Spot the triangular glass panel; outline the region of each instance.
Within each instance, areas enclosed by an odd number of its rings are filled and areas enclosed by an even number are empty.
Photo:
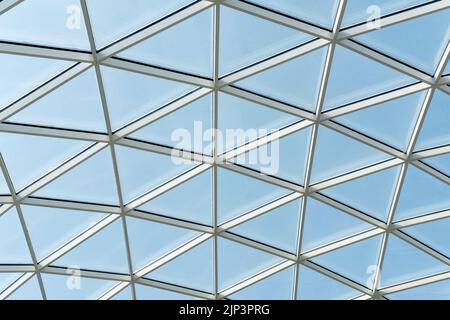
[[[7,272],[9,273],[0,273],[0,292],[2,292],[17,280],[22,274],[23,273],[11,273]]]
[[[271,246],[276,247],[289,252],[295,253],[297,245],[297,238],[299,218],[300,212],[301,200],[295,200],[265,213],[264,214],[231,229],[231,232]]]
[[[450,63],[448,62],[447,61],[447,65],[445,69],[444,70],[443,75],[450,75]]]
[[[212,78],[212,30],[212,9],[207,9],[179,23],[120,53],[120,57],[166,68],[207,77]]]
[[[407,147],[415,125],[417,117],[422,105],[424,97],[424,93],[417,93],[386,102],[361,110],[332,119],[352,129],[386,143],[398,149],[405,151]]]
[[[316,200],[312,198],[308,198],[304,220],[302,243],[302,252],[307,251],[347,237],[372,228],[371,225],[359,219]]]
[[[67,267],[73,269],[76,267],[81,269],[96,270],[125,274],[129,272],[128,268],[126,251],[122,223],[120,218],[91,237],[56,260],[52,264],[56,266]]]
[[[240,155],[231,160],[235,163],[259,171],[264,174],[271,175],[303,185],[304,181],[310,139],[311,129],[307,128],[296,132],[281,138]]]
[[[440,281],[421,286],[406,290],[400,291],[386,296],[391,300],[450,300],[450,280],[446,280],[444,281]]]
[[[419,169],[414,166],[408,166],[407,172],[404,180],[394,218],[396,220],[400,220],[423,214],[425,214],[448,209],[450,208],[450,186]]]
[[[373,279],[376,270],[378,257],[380,252],[381,242],[382,236],[378,236],[363,240],[318,256],[312,259],[313,262],[344,276],[369,288],[373,287],[374,277]]]
[[[236,86],[240,87],[253,92],[311,111],[315,111],[320,84],[326,53],[326,49],[322,48],[314,51],[251,76],[237,82]]]
[[[330,73],[326,95],[323,109],[327,110],[341,106],[360,99],[366,98],[413,83],[413,79],[397,71],[343,47],[337,46],[335,50],[334,57]]]
[[[212,263],[213,259],[213,246],[212,239],[205,241],[174,259],[147,275],[146,278],[191,288],[208,292],[212,292],[213,288],[213,267]]]
[[[60,165],[90,145],[90,143],[83,141],[31,135],[7,133],[0,133],[0,148],[13,183],[16,190],[20,190],[47,173],[51,170]]]
[[[422,161],[434,168],[447,175],[448,176],[450,176],[450,153],[440,155],[429,158],[423,159]]]
[[[313,38],[312,36],[267,20],[223,6],[221,6],[220,29],[220,74],[223,75],[257,62],[273,55],[301,44]]]
[[[385,221],[387,218],[389,209],[400,170],[400,167],[394,167],[352,180],[320,191],[321,193],[360,211],[373,216],[380,220]]]
[[[347,27],[356,24],[370,22],[369,27],[376,28],[377,26],[374,22],[382,16],[384,16],[405,10],[431,1],[429,0],[404,0],[400,1],[394,0],[380,0],[375,3],[371,0],[347,0],[346,6],[342,24],[343,27]]]
[[[415,150],[421,150],[448,144],[450,140],[450,127],[448,124],[448,119],[450,119],[450,108],[448,107],[450,104],[450,96],[438,90],[436,90],[434,94],[425,117],[425,119],[418,138]]]
[[[146,192],[151,190],[165,182],[194,167],[197,163],[192,161],[176,159],[170,156],[132,148],[116,146],[116,154],[120,178],[124,200],[127,202]]]
[[[8,300],[42,300],[42,297],[38,280],[36,276],[33,276],[23,284],[10,295],[7,299]]]
[[[136,139],[164,145],[179,149],[193,151],[197,153],[210,155],[212,150],[207,147],[211,144],[212,138],[211,126],[212,114],[212,94],[207,95],[155,121],[130,135],[129,137]]]
[[[318,2],[306,0],[279,0],[275,1],[271,0],[250,0],[254,3],[296,18],[324,27],[331,30],[335,16],[339,1],[335,0],[326,0]]]
[[[258,179],[253,178],[225,169],[219,168],[217,172],[217,198],[218,222],[222,223],[267,203],[290,193],[289,190],[276,186]]]
[[[138,208],[145,211],[158,214],[207,225],[212,225],[212,192],[212,179],[211,170],[208,170],[173,188]]]
[[[353,298],[361,294],[360,292],[340,282],[300,264],[298,274],[297,300],[344,300]]]
[[[220,290],[227,288],[260,272],[283,261],[282,258],[270,254],[233,241],[222,238],[218,238],[218,278]]]
[[[290,300],[292,296],[292,285],[294,277],[294,267],[289,267],[266,278],[228,297],[233,300]]]
[[[101,67],[101,70],[110,117],[112,129],[115,130],[155,110],[193,90],[194,86],[183,83],[133,72],[116,69],[108,67]]]
[[[32,261],[19,218],[16,209],[13,208],[0,216],[0,264],[22,264],[31,263]]]
[[[450,38],[450,28],[448,22],[450,19],[450,10],[442,10],[436,12],[379,29],[354,37],[355,40],[402,61],[409,65],[416,67],[432,75],[435,71],[438,64],[444,52],[446,46]]]
[[[141,268],[159,258],[179,247],[200,234],[200,233],[187,229],[179,228],[164,224],[133,218],[127,218],[127,227],[133,268],[136,270]]]
[[[94,69],[91,68],[76,77],[65,84],[46,95],[11,117],[7,121],[16,123],[82,130],[90,131],[105,132],[105,121],[104,117]]]
[[[220,153],[241,145],[301,120],[301,118],[243,99],[221,92],[218,99],[218,128],[225,142],[218,141],[218,152]]]
[[[139,300],[198,300],[198,298],[171,291],[166,290],[148,286],[139,284],[135,284],[136,292],[136,299]]]
[[[412,236],[416,239],[430,247],[447,256],[450,256],[450,244],[448,236],[450,228],[450,218],[441,219],[426,223],[416,225],[401,230]]]
[[[118,293],[111,298],[109,299],[112,300],[133,300],[132,290],[131,285],[129,285],[124,289],[123,289]],[[135,287],[140,286],[136,284]]]
[[[318,133],[311,178],[312,182],[317,182],[332,177],[341,175],[361,168],[373,164],[389,159],[388,155],[356,140],[348,137],[323,126],[320,126]]]
[[[38,191],[34,195],[40,197],[97,203],[114,204],[118,203],[116,186],[110,150],[108,148],[99,152],[70,170]]]
[[[72,63],[65,61],[31,57],[19,55],[4,54],[0,54],[0,70],[2,70],[0,77],[0,86],[2,89],[2,93],[0,96],[0,110],[7,106],[24,95],[27,94],[47,81],[71,66]]]
[[[3,175],[3,173],[1,173],[0,176],[0,195],[5,195],[10,194],[10,192],[7,184],[5,179]]]
[[[135,32],[143,27],[151,24],[193,2],[193,0],[154,0],[150,1],[146,0],[135,0],[131,3],[120,0],[97,0],[93,1],[87,1],[88,9],[93,29],[94,37],[96,42],[97,48],[102,48],[126,36]]]
[[[381,271],[380,282],[381,287],[384,287],[400,283],[438,273],[448,271],[450,267],[419,249],[398,238],[394,235],[390,235],[388,239],[386,251]]]
[[[63,0],[59,1],[47,0],[29,0],[22,1],[16,6],[1,15],[0,22],[0,39],[3,41],[8,41],[47,46],[52,46],[73,49],[86,50],[90,49],[81,6],[79,0]]]
[[[102,219],[106,215],[99,213],[55,208],[35,206],[22,205],[22,210],[33,245],[38,260],[42,259],[49,254]]]
[[[83,277],[76,277],[73,275],[68,276],[49,274],[42,274],[42,279],[46,294],[48,300],[95,300],[114,286],[117,282],[109,280],[100,279]]]

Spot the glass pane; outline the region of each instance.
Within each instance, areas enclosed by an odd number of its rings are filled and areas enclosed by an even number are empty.
[[[67,276],[48,274],[42,274],[42,278],[46,294],[48,300],[95,300],[97,299],[108,290],[112,288],[117,282],[108,280],[81,277],[77,278],[72,278]]]
[[[356,140],[334,131],[323,126],[320,126],[318,133],[313,165],[312,168],[312,182],[317,182],[321,180],[346,173],[350,171],[356,170],[366,166],[380,162],[389,158],[389,156],[375,149]]]
[[[110,149],[108,148],[103,150],[81,163],[33,194],[34,196],[61,199],[90,202],[95,203],[114,204],[118,204],[117,193]]]
[[[230,296],[230,299],[235,300],[291,300],[292,296],[292,284],[294,277],[294,267],[290,267],[283,270],[244,289]]]
[[[218,264],[219,288],[224,289],[228,287],[252,276],[282,261],[284,259],[267,253],[223,238],[218,238],[218,253],[219,251]]]
[[[361,294],[360,292],[333,279],[300,264],[299,269],[298,277],[297,300],[343,300],[355,297]]]
[[[207,225],[212,225],[212,212],[212,171],[208,170],[171,189],[167,192],[146,203],[137,209],[154,213]]]
[[[5,41],[20,42],[22,43],[61,47],[75,49],[90,50],[89,42],[87,36],[81,6],[78,0],[61,0],[57,1],[49,0],[29,0],[22,1],[16,6],[0,16],[0,40]]]
[[[35,206],[22,205],[22,210],[37,258],[42,259],[64,244],[90,227],[106,216],[100,213],[81,211],[63,209]]]
[[[419,169],[413,166],[408,166],[408,168],[398,202],[398,203],[394,217],[395,220],[401,220],[415,216],[434,212],[449,209],[450,207],[450,186]]]
[[[219,223],[222,223],[267,203],[290,193],[288,190],[248,176],[224,169],[218,167],[217,176],[217,199],[218,217]]]
[[[119,0],[88,0],[87,3],[92,25],[97,48],[101,48],[123,37],[136,31],[141,28],[154,22],[194,1],[192,0],[154,0],[150,1],[146,0],[129,0],[126,2]]]
[[[372,226],[363,221],[348,214],[318,201],[312,198],[309,198],[306,206],[305,219],[303,228],[302,245],[302,252],[308,251],[313,249],[358,233],[372,228]]]
[[[124,289],[120,291],[120,292],[110,299],[111,300],[132,300],[133,296],[132,297],[132,292],[131,285],[129,285]],[[135,285],[136,290],[139,285]]]
[[[387,247],[381,271],[381,287],[384,287],[434,274],[449,270],[450,267],[422,251],[393,235],[391,235],[388,240]]]
[[[89,146],[91,144],[84,141],[55,138],[33,135],[2,133],[0,135],[0,148],[16,190],[21,190],[29,184],[44,175]]]
[[[31,255],[26,242],[23,231],[16,209],[13,208],[0,216],[0,264],[23,264],[32,263]]]
[[[197,163],[186,160],[184,161],[170,156],[132,148],[116,146],[116,154],[124,201],[128,202],[137,197],[147,192],[181,174],[193,168]]]
[[[289,49],[312,39],[313,37],[290,28],[227,7],[221,5],[220,30],[220,75],[226,74],[254,63],[285,50]]]
[[[325,61],[326,53],[327,49],[319,49],[261,72],[239,81],[235,85],[250,91],[311,111],[315,112],[317,99],[320,87],[320,82],[322,77],[323,65]]]
[[[381,236],[377,236],[353,244],[321,255],[312,259],[312,261],[329,269],[362,284],[371,289],[373,285],[373,274],[376,270],[378,257],[380,252],[381,241],[382,237]]]
[[[267,144],[236,157],[232,160],[234,163],[254,169],[268,175],[276,176],[299,184],[304,184],[304,180],[311,133],[311,128],[303,129],[280,139],[278,139],[271,143]]]
[[[450,108],[447,107],[450,103],[450,96],[436,89],[429,107],[415,147],[416,150],[420,150],[434,147],[449,144],[450,138],[450,127],[448,124],[448,119],[450,119]]]
[[[268,0],[251,0],[256,4],[264,6],[290,16],[325,27],[325,28],[332,29],[332,27],[339,1],[333,0],[323,0],[319,2],[306,0],[280,0],[276,1]]]
[[[212,240],[207,240],[178,257],[172,260],[166,264],[147,275],[146,278],[157,280],[208,292],[212,292],[213,288],[213,267],[212,263],[213,259],[213,244]]]
[[[7,288],[14,282],[23,274],[20,273],[0,273],[0,292],[2,292]]]
[[[218,130],[221,134],[218,139],[218,152],[220,153],[256,139],[269,133],[301,120],[301,118],[258,104],[224,93],[220,92],[218,100]]]
[[[450,280],[445,280],[421,286],[407,290],[401,291],[391,294],[386,297],[392,300],[450,300]]]
[[[440,252],[447,256],[450,256],[450,243],[448,237],[448,233],[450,229],[450,219],[449,218],[445,219],[442,219],[426,223],[420,224],[402,230],[412,236],[423,243]]]
[[[347,205],[379,219],[385,221],[387,218],[398,176],[401,167],[395,167],[358,178],[342,184],[319,191],[321,193]]]
[[[334,55],[323,109],[328,110],[358,100],[366,98],[413,83],[415,80],[395,70],[381,64],[343,47],[337,45]]]
[[[208,9],[161,32],[142,42],[126,50],[119,54],[120,57],[162,67],[199,75],[212,78],[212,55],[213,51],[212,44],[212,9]]]
[[[129,137],[164,145],[180,149],[192,151],[202,154],[211,154],[212,150],[210,146],[212,139],[211,125],[212,115],[212,94],[207,95],[183,107],[131,134]]]
[[[112,128],[115,130],[147,114],[180,97],[193,90],[195,87],[187,84],[127,71],[106,67],[101,67],[102,75]]]
[[[133,267],[135,271],[141,268],[177,248],[200,234],[200,233],[185,229],[175,227],[135,218],[127,218],[127,227],[131,254],[133,262]]]
[[[267,244],[295,254],[297,246],[297,235],[301,204],[301,200],[296,200],[265,213],[264,214],[235,227],[230,230],[231,232],[259,242]]]
[[[450,152],[449,154],[445,154],[429,158],[427,158],[423,160],[422,161],[449,176],[450,176]]]
[[[372,21],[378,17],[387,15],[413,7],[433,1],[425,0],[404,0],[400,1],[396,0],[378,0],[375,4],[373,0],[348,0],[346,6],[345,12],[342,24],[345,27],[362,22]]]
[[[419,113],[423,103],[425,93],[418,93],[393,100],[361,110],[338,117],[333,120],[346,126],[354,130],[358,131],[401,150],[405,151],[407,147],[415,125]]]
[[[8,121],[27,124],[63,128],[102,132],[106,131],[104,116],[97,84],[97,81],[94,69],[92,68],[84,72],[60,87],[46,95],[21,111],[8,119]]]
[[[138,284],[134,287],[136,288],[136,299],[139,300],[198,300],[198,298],[170,291],[152,287]]]
[[[74,268],[76,266],[81,269],[96,270],[109,272],[126,274],[129,272],[128,268],[126,251],[122,223],[120,219],[118,219],[64,255],[56,260],[53,265],[57,266]]]
[[[3,70],[0,74],[0,86],[2,89],[2,93],[0,96],[0,109],[2,109],[21,97],[55,76],[71,66],[71,62],[64,61],[30,57],[26,56],[5,54],[0,54],[0,70]]]
[[[450,19],[450,10],[445,10],[406,21],[361,35],[354,38],[354,39],[382,52],[420,69],[432,75],[435,71],[447,44],[450,39],[450,26],[448,22]]]
[[[38,281],[36,276],[33,276],[26,282],[22,285],[7,298],[7,300],[42,300],[42,297]]]

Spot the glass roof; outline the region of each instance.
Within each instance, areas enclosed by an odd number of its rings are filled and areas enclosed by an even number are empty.
[[[0,271],[0,299],[254,299],[308,300],[313,299],[450,299],[450,62],[450,5],[448,1],[400,0],[373,1],[345,0],[216,1],[196,0],[62,0],[0,0]]]

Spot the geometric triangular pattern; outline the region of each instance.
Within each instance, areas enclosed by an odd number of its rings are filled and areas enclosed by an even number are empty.
[[[405,0],[372,1],[368,0],[278,1],[94,0],[0,1],[0,297],[7,299],[251,299],[448,299],[448,240],[450,199],[449,126],[449,10],[447,1]]]

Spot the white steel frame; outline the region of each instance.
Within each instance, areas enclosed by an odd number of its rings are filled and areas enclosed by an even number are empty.
[[[0,131],[90,141],[91,146],[21,190],[15,190],[5,163],[0,154],[0,167],[10,189],[11,196],[0,196],[0,216],[14,206],[17,211],[33,263],[29,265],[0,265],[0,272],[22,272],[22,276],[0,293],[0,299],[5,299],[33,276],[37,275],[42,297],[47,299],[40,273],[66,274],[65,269],[51,266],[52,262],[91,237],[116,220],[121,220],[127,251],[129,274],[116,274],[98,271],[81,270],[81,276],[118,281],[116,285],[97,298],[103,300],[110,299],[127,287],[131,287],[132,297],[136,299],[135,284],[151,286],[206,299],[223,299],[288,267],[295,266],[291,298],[298,298],[297,281],[300,263],[353,288],[361,293],[354,299],[384,299],[385,295],[450,278],[450,272],[430,276],[383,288],[376,286],[369,288],[312,262],[311,258],[378,235],[383,237],[375,280],[378,285],[387,244],[390,234],[394,234],[421,250],[450,266],[450,259],[401,231],[406,227],[450,217],[450,209],[396,222],[393,217],[408,167],[413,165],[450,186],[450,177],[422,162],[423,158],[450,153],[450,144],[414,153],[414,147],[434,92],[438,89],[450,95],[450,76],[442,76],[450,55],[450,42],[447,46],[435,73],[430,75],[353,41],[352,37],[370,31],[364,23],[341,30],[341,23],[347,0],[340,0],[332,30],[328,30],[244,1],[232,0],[199,0],[177,12],[130,35],[101,50],[96,49],[86,0],[80,0],[91,51],[83,52],[14,43],[0,42],[0,53],[5,53],[74,61],[73,66],[0,111]],[[214,146],[213,157],[179,150],[179,156],[202,162],[197,167],[127,203],[123,199],[114,146],[119,145],[170,155],[174,152],[171,148],[129,139],[128,135],[191,102],[208,94],[213,93],[213,127],[217,128],[217,96],[220,91],[304,118],[304,120],[281,129],[279,135],[268,135],[223,154],[218,154]],[[208,8],[213,8],[213,77],[208,79],[175,71],[116,58],[116,54]],[[218,73],[219,58],[220,6],[227,6],[315,36],[314,40],[222,77]],[[105,134],[7,123],[10,117],[91,67],[95,68],[107,130]],[[116,131],[112,131],[100,68],[101,65],[196,85],[200,88],[131,123]],[[322,112],[334,51],[338,44],[417,79],[416,83],[328,111]],[[232,83],[322,47],[327,49],[316,110],[311,112],[234,87]],[[404,152],[334,122],[333,118],[416,92],[425,92],[426,96],[408,146]],[[120,206],[113,206],[48,199],[34,198],[33,193],[105,148],[111,152]],[[37,260],[21,209],[21,204],[101,212],[107,214],[105,218],[74,238],[42,260]],[[240,154],[310,126],[312,131],[303,186],[259,173],[228,161],[235,155]],[[310,180],[318,129],[320,124],[382,151],[391,156],[389,160],[313,184]],[[212,169],[213,225],[207,226],[135,210],[144,203],[209,169]],[[217,196],[216,171],[219,166],[289,189],[291,193],[224,223],[217,224]],[[321,194],[320,190],[395,166],[401,166],[400,173],[392,200],[387,221],[381,221]],[[126,216],[172,225],[201,232],[199,236],[139,270],[133,269],[126,223]],[[305,252],[301,251],[305,207],[310,197],[343,211],[372,225],[372,229]],[[301,197],[302,204],[296,253],[290,253],[232,233],[229,229]],[[148,279],[144,276],[208,239],[213,239],[214,292],[205,292]],[[225,289],[219,291],[217,237],[222,237],[282,257],[284,261]],[[440,0],[382,17],[380,22],[383,27],[449,8],[450,0]],[[12,9],[23,0],[5,0],[0,3],[0,14]]]

